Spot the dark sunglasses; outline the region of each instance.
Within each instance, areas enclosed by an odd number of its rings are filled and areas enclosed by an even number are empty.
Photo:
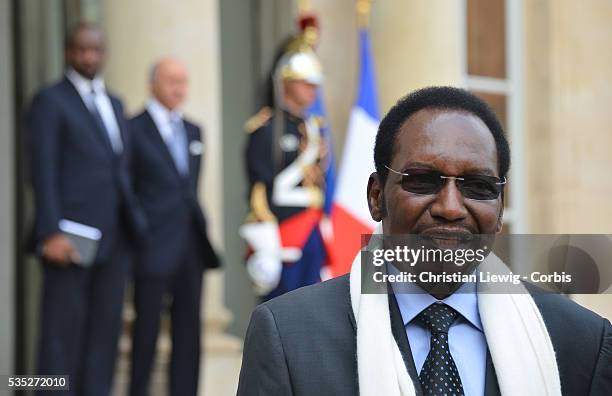
[[[417,194],[426,195],[433,195],[438,193],[443,187],[447,179],[451,179],[455,180],[457,187],[465,198],[476,200],[493,200],[498,197],[507,181],[505,177],[501,179],[493,176],[479,175],[453,176],[446,176],[437,171],[420,170],[412,171],[408,173],[397,171],[385,165],[388,170],[401,176],[401,187],[406,191]]]

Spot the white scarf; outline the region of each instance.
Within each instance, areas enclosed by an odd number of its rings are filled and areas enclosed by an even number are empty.
[[[544,395],[549,396],[561,396],[560,379],[553,346],[541,315],[531,296],[522,284],[504,286],[514,288],[510,294],[491,293],[478,293],[478,307],[487,343],[491,356],[502,396]],[[398,346],[392,334],[388,301],[388,294],[361,294],[361,255],[359,251],[353,262],[350,275],[350,296],[357,327],[357,358],[360,396],[415,396],[415,390]],[[494,254],[490,254],[480,266],[478,270],[498,273],[509,273],[508,268]],[[382,229],[378,227],[375,233],[380,233]]]

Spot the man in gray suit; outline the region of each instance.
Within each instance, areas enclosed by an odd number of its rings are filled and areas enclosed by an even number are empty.
[[[439,284],[443,288],[433,291],[423,284],[412,284],[413,292],[371,295],[361,294],[360,260],[357,256],[350,274],[292,292],[258,306],[253,313],[245,342],[238,395],[514,395],[539,394],[562,395],[612,395],[612,327],[609,321],[560,295],[536,293],[531,286],[518,285],[524,293],[483,295],[471,283]],[[495,235],[501,231],[505,182],[510,160],[509,146],[497,117],[485,103],[467,91],[448,87],[432,87],[413,92],[398,102],[383,119],[378,130],[374,155],[376,170],[371,176],[367,188],[367,198],[372,218],[382,223],[382,235],[410,234],[427,238],[441,246],[449,246],[478,234]],[[499,269],[493,257],[481,263]]]

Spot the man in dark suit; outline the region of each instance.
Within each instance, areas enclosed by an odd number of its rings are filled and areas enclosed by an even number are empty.
[[[200,355],[200,307],[203,269],[219,267],[219,263],[207,236],[206,221],[197,196],[201,160],[204,148],[199,127],[184,118],[179,109],[187,94],[187,73],[183,64],[172,58],[166,58],[155,64],[151,74],[151,98],[143,112],[130,121],[134,142],[133,162],[134,189],[150,223],[150,230],[136,258],[134,299],[136,318],[134,330],[130,395],[147,395],[165,294],[171,295],[170,311],[171,315],[172,349],[170,366],[169,387],[171,395],[195,395],[197,391]]]
[[[349,275],[297,290],[260,305],[253,313],[246,338],[238,394],[243,395],[471,395],[612,395],[612,327],[609,321],[560,295],[536,292],[532,286],[517,285],[523,294],[483,294],[470,282],[409,283],[410,294],[398,293],[395,284],[388,285],[390,294],[364,294],[361,285],[361,262],[358,254]],[[431,87],[412,93],[396,104],[380,123],[374,153],[376,170],[369,179],[367,198],[372,218],[382,222],[381,236],[411,234],[439,247],[456,247],[478,235],[494,235],[501,230],[503,209],[503,188],[509,167],[510,151],[501,126],[492,110],[482,101],[466,91],[447,87]],[[436,272],[440,269],[435,263],[427,269],[421,261],[415,267],[417,273]],[[487,257],[479,268],[464,266],[460,271],[469,273],[493,262],[494,257]]]
[[[107,91],[99,74],[105,57],[104,37],[100,30],[91,25],[80,24],[68,35],[66,43],[66,60],[69,67],[64,78],[59,82],[43,89],[34,97],[28,117],[31,145],[32,176],[36,213],[33,243],[43,260],[44,282],[39,358],[39,374],[70,375],[70,394],[109,395],[120,329],[124,287],[129,271],[128,237],[141,234],[146,226],[145,219],[136,206],[131,190],[126,156],[129,149],[122,103]],[[69,220],[98,229],[102,234],[92,266],[79,265],[82,259],[68,237],[60,231],[60,220]]]

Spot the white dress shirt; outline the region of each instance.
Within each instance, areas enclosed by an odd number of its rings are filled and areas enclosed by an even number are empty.
[[[90,111],[92,111],[92,106],[95,106],[103,122],[111,144],[113,149],[117,153],[121,153],[123,146],[120,131],[111,101],[106,92],[104,81],[98,75],[92,80],[87,79],[71,68],[66,72],[66,76],[76,89],[83,101]]]

